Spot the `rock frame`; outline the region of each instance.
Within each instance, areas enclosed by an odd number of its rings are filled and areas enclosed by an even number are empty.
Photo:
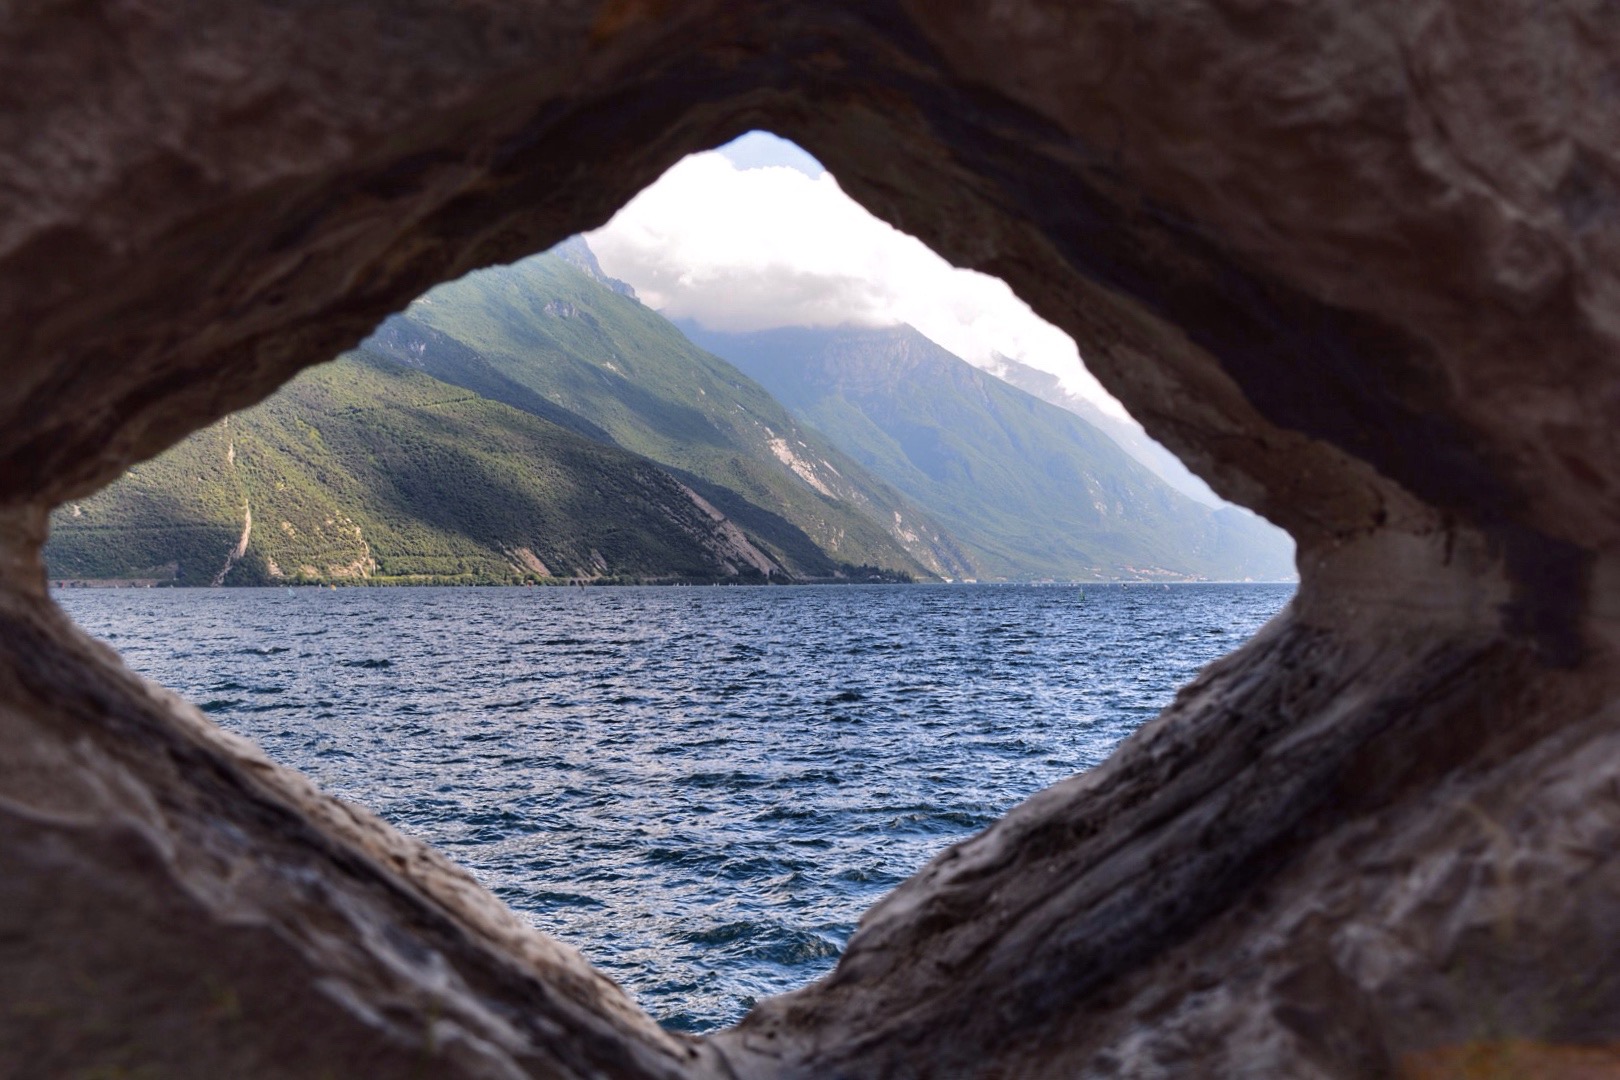
[[[0,186],[0,739],[0,1074],[50,1076],[111,1069],[197,1076],[1331,1076],[1596,1075],[1620,1068],[1620,490],[1620,109],[1620,20],[1598,0],[1199,0],[693,1],[394,0],[16,5],[0,11]],[[706,1040],[667,1035],[571,951],[529,930],[456,867],[362,812],[328,799],[86,639],[48,599],[39,555],[49,512],[352,344],[429,285],[595,226],[680,157],[759,126],[796,140],[821,159],[856,200],[960,264],[996,274],[1076,339],[1098,379],[1220,493],[1285,526],[1299,543],[1300,593],[1257,638],[1204,673],[1102,767],[1051,788],[940,857],[868,913],[835,973]]]

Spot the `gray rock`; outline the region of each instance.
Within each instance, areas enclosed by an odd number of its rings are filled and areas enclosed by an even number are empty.
[[[1240,0],[957,3],[743,2],[180,4],[8,6],[0,16],[0,183],[0,800],[0,1075],[51,1076],[96,1070],[206,1076],[1352,1076],[1600,1073],[1620,1069],[1620,449],[1620,112],[1614,106],[1620,25],[1603,5],[1572,0]],[[1300,595],[1257,639],[1207,672],[1103,767],[1044,792],[932,864],[870,912],[835,974],[702,1043],[666,1035],[573,953],[529,930],[444,859],[277,768],[77,632],[46,597],[38,555],[47,512],[356,342],[432,282],[539,250],[600,222],[683,154],[762,125],[802,143],[857,200],[959,263],[1003,276],[1040,312],[1075,335],[1095,375],[1217,492],[1288,528],[1300,545]]]

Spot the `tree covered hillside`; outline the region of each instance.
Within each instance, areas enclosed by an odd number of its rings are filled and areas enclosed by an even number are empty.
[[[959,579],[1285,578],[1293,571],[1288,538],[1248,513],[1198,504],[1170,487],[1088,422],[971,367],[911,329],[782,329],[751,335],[685,334],[604,273],[578,237],[550,252],[437,287],[385,322],[358,350],[301,376],[264,404],[223,421],[54,516],[47,566],[56,579],[135,580],[193,585],[298,582],[420,582]]]
[[[473,583],[576,578],[616,580],[760,580],[783,573],[781,565],[681,481],[643,458],[363,351],[306,372],[268,401],[198,433],[159,458],[136,466],[112,487],[56,512],[46,553],[49,572],[56,579],[136,579],[193,585],[348,581]]]
[[[971,576],[975,570],[948,532],[930,515],[790,414],[765,389],[731,364],[695,346],[674,325],[636,300],[628,287],[603,275],[582,239],[575,238],[551,252],[436,287],[382,326],[366,346],[445,380],[650,458],[670,468],[758,540],[778,551],[792,572],[815,574],[825,561],[877,565],[951,577]]]

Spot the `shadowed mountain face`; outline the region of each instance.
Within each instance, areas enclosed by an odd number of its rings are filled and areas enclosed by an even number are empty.
[[[1209,508],[1174,490],[1093,425],[969,365],[910,328],[791,328],[739,335],[714,333],[687,326],[695,341],[732,361],[843,450],[929,511],[959,538],[988,577],[1075,579],[1144,578],[1285,579],[1293,576],[1292,545],[1285,534],[1244,510]]]
[[[367,347],[443,379],[668,466],[797,575],[829,575],[841,564],[876,565],[926,576],[970,577],[976,568],[940,523],[816,432],[797,422],[765,389],[735,367],[693,345],[675,326],[634,299],[631,288],[603,275],[582,239],[574,238],[551,252],[506,267],[484,270],[433,290],[378,328]]]
[[[196,434],[158,459],[138,465],[110,488],[58,511],[46,555],[54,578],[125,579],[192,585],[328,581],[503,582],[557,578],[640,580],[760,580],[783,569],[688,487],[652,462],[376,356],[359,351],[306,373],[266,403]]]

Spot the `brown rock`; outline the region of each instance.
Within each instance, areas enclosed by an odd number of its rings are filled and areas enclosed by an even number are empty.
[[[1611,1068],[1620,1032],[1620,400],[1620,16],[1600,0],[1199,0],[574,3],[23,3],[0,11],[0,561],[0,1074],[51,1076],[102,1068],[198,1075],[866,1076],[1464,1075],[1479,1062],[1581,1077]],[[871,912],[835,974],[700,1044],[665,1035],[574,954],[530,932],[445,861],[271,765],[77,632],[46,598],[38,556],[46,513],[347,346],[429,284],[595,225],[680,156],[758,125],[804,143],[860,202],[958,262],[998,274],[1076,338],[1097,376],[1219,491],[1288,527],[1300,543],[1300,596],[1259,638],[1207,672],[1103,767],[1046,791],[936,861]]]

